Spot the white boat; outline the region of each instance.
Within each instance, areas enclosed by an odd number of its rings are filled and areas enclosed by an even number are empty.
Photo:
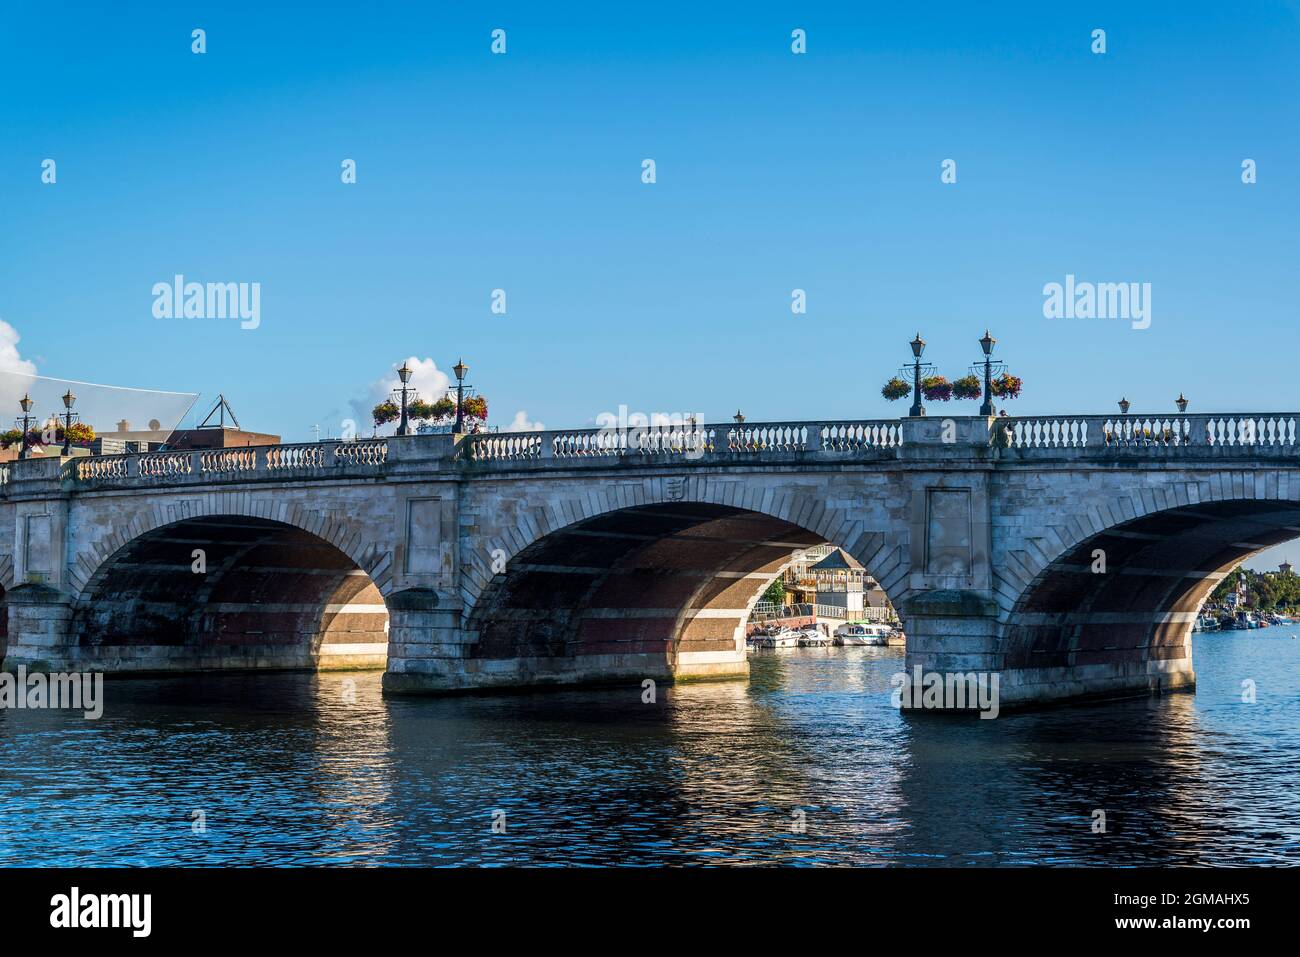
[[[764,648],[778,648],[797,647],[802,636],[800,632],[783,628],[774,633],[756,636],[753,642],[755,647]]]
[[[837,627],[835,634],[835,644],[846,646],[886,646],[892,630],[891,626],[883,624],[861,623],[849,623]]]
[[[798,643],[800,647],[818,647],[828,645],[832,643],[831,638],[824,633],[815,624],[798,629],[800,637]]]

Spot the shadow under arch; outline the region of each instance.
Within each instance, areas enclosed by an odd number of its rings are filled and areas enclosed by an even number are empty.
[[[84,665],[117,672],[146,672],[240,669],[313,669],[382,668],[387,660],[388,616],[384,598],[369,575],[337,546],[294,525],[243,515],[213,515],[183,519],[145,532],[114,551],[91,576],[74,601],[71,628],[77,657]]]
[[[1007,617],[1000,639],[1003,667],[1013,669],[1071,669],[1083,666],[1146,670],[1153,691],[1193,687],[1195,679],[1191,664],[1191,631],[1199,608],[1232,567],[1265,549],[1300,536],[1300,503],[1281,500],[1225,499],[1155,511],[1115,525],[1077,542],[1043,568],[1023,591]]]
[[[549,532],[516,553],[486,586],[465,618],[468,658],[501,663],[500,674],[508,660],[527,683],[593,682],[662,677],[727,677],[747,674],[744,629],[756,600],[790,562],[793,551],[824,543],[825,537],[782,518],[734,506],[684,501],[630,506],[583,519]],[[872,573],[862,556],[855,556]]]

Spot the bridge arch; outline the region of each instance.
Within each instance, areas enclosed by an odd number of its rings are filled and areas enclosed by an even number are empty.
[[[210,517],[238,517],[268,521],[297,528],[334,546],[368,574],[386,596],[392,589],[391,550],[371,538],[363,527],[349,519],[346,501],[337,509],[308,507],[271,492],[215,492],[206,495],[186,496],[164,506],[149,500],[120,499],[108,512],[111,524],[99,535],[77,535],[78,553],[70,570],[69,589],[74,599],[84,599],[108,561],[135,539],[180,521]],[[86,507],[93,508],[104,503],[89,500]]]
[[[297,525],[253,514],[210,511],[140,529],[139,521],[117,536],[121,544],[109,551],[73,595],[69,637],[78,662],[124,671],[382,667],[386,661],[388,617],[381,585],[337,542]]]
[[[479,509],[491,508],[491,516],[480,516],[479,541],[461,557],[462,575],[460,597],[467,616],[477,607],[481,595],[502,572],[501,563],[515,560],[526,548],[570,526],[626,509],[684,504],[716,506],[764,515],[818,536],[818,541],[836,544],[855,557],[897,602],[908,596],[909,526],[900,509],[887,507],[888,499],[902,496],[893,477],[870,472],[854,475],[853,491],[835,495],[833,472],[805,484],[791,481],[789,476],[755,475],[749,480],[706,474],[673,478],[585,482],[580,494],[536,496],[530,489],[488,488],[478,493],[487,501],[475,503]],[[547,504],[531,505],[541,497]]]
[[[1089,673],[1100,677],[1089,686],[1103,692],[1109,675],[1120,685],[1142,675],[1153,691],[1193,686],[1191,634],[1196,615],[1210,593],[1236,564],[1265,549],[1300,536],[1300,501],[1289,497],[1285,472],[1226,472],[1201,480],[1178,479],[1120,494],[1053,527],[1059,546],[1049,554],[1039,548],[1035,561],[1022,551],[1012,556],[1024,583],[1012,601],[1003,601],[999,646],[1003,667],[1048,682],[1069,682]]]
[[[660,495],[651,483],[634,487],[562,501],[505,527],[484,552],[489,561],[495,550],[496,567],[485,569],[477,589],[468,592],[464,628],[468,657],[526,671],[532,681],[610,680],[635,676],[705,677],[739,674],[746,670],[744,635],[750,611],[767,586],[790,564],[794,551],[830,541],[855,557],[887,590],[900,584],[905,543],[887,531],[867,531],[865,517],[827,506],[824,494],[766,493],[762,488],[696,489],[694,496],[680,486]]]

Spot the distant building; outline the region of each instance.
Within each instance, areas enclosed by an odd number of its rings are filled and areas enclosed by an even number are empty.
[[[245,431],[238,429],[209,427],[173,431],[165,443],[168,450],[188,450],[211,449],[280,444],[280,436],[272,434]]]
[[[127,420],[118,421],[116,431],[97,434],[105,440],[126,442],[126,451],[150,451],[162,448],[181,451],[214,449],[281,444],[280,435],[242,430],[224,395],[219,395],[215,404],[197,428],[189,429],[165,430],[156,419],[149,422],[147,430],[133,430]],[[233,424],[233,428],[226,424],[227,416]]]
[[[1293,566],[1287,561],[1285,560],[1279,564],[1279,573],[1283,576],[1289,575],[1292,571]]]
[[[793,560],[787,567],[783,575],[783,580],[786,596],[786,604],[811,604],[815,602],[816,582],[809,569],[836,549],[832,545],[824,544],[807,548],[796,552]]]
[[[855,621],[863,616],[865,584],[868,577],[862,565],[841,549],[837,548],[809,569],[816,584],[816,605],[826,609],[829,617]]]

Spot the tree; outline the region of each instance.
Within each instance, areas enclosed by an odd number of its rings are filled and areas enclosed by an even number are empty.
[[[784,582],[778,577],[772,581],[763,594],[761,600],[772,602],[779,605],[784,604],[785,592]]]

